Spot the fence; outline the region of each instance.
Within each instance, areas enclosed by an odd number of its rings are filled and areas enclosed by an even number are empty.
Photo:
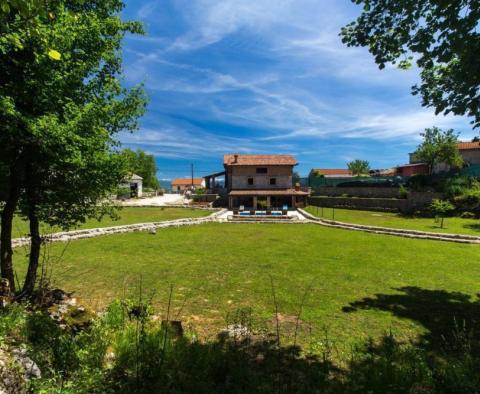
[[[459,173],[462,175],[467,176],[475,177],[480,178],[480,165],[471,165],[471,166],[461,169]]]
[[[396,211],[404,213],[412,213],[416,211],[428,209],[433,199],[442,199],[442,193],[420,192],[410,192],[406,199],[392,198],[378,198],[344,197],[332,197],[318,196],[310,197],[308,201],[310,205],[328,208],[339,208],[378,211]]]
[[[367,176],[363,177],[332,177],[314,176],[312,175],[307,178],[308,186],[315,188],[328,186],[329,187],[334,187],[339,185],[343,183],[351,182],[355,182],[356,186],[362,187],[362,183],[371,186],[380,187],[383,185],[387,187],[396,186],[403,184],[407,181],[408,177],[394,176],[383,177],[379,176],[375,176],[371,177]]]
[[[398,187],[338,187],[324,186],[315,188],[314,195],[322,196],[337,197],[356,197],[379,198],[400,198],[400,192]]]

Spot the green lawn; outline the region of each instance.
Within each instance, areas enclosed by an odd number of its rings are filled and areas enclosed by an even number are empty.
[[[77,229],[97,228],[121,225],[140,223],[161,221],[178,219],[183,218],[192,218],[208,216],[212,212],[204,210],[185,208],[174,208],[152,207],[124,207],[118,211],[119,220],[114,220],[109,217],[105,217],[100,221],[93,219],[89,219],[84,223],[79,225]],[[25,236],[29,234],[28,222],[16,216],[13,226],[13,238]],[[62,230],[58,228],[53,228],[42,224],[41,229],[42,233],[49,233]]]
[[[121,234],[69,242],[63,257],[51,264],[53,285],[72,291],[90,305],[100,308],[113,298],[134,294],[141,282],[144,297],[152,295],[158,311],[167,310],[168,291],[170,284],[174,285],[171,317],[180,319],[187,325],[192,324],[200,335],[212,335],[225,324],[225,317],[240,307],[251,307],[259,321],[271,321],[273,308],[270,281],[270,275],[274,282],[282,322],[294,321],[303,296],[311,284],[302,313],[302,342],[317,346],[328,331],[329,339],[351,345],[354,338],[377,337],[390,329],[401,338],[412,338],[440,325],[439,317],[452,324],[457,310],[475,313],[470,300],[479,291],[480,263],[480,246],[410,239],[327,228],[316,225],[234,224],[212,223],[198,226],[163,229],[154,235],[143,232]],[[20,248],[14,252],[21,276],[25,268],[25,251]],[[67,244],[59,243],[49,246],[51,257],[60,255]],[[356,311],[348,312],[352,302]]]
[[[411,217],[403,216],[397,213],[365,211],[344,209],[339,209],[325,208],[310,206],[305,209],[306,211],[316,216],[339,221],[358,224],[396,228],[434,232],[440,232],[458,234],[480,235],[480,220],[476,219],[465,219],[457,217],[445,218],[444,223],[444,229],[440,228],[440,224],[435,222],[435,219],[431,218]]]

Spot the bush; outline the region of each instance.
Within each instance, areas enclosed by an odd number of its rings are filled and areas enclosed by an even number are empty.
[[[444,220],[445,215],[454,210],[455,208],[453,204],[446,200],[434,199],[431,204],[431,210],[433,211],[436,216],[440,217],[440,227],[443,228]]]
[[[469,177],[461,176],[456,176],[448,178],[444,181],[443,187],[443,191],[448,197],[452,198],[456,196],[464,194],[471,186],[472,182]]]
[[[195,189],[195,194],[198,195],[204,195],[206,193],[206,189],[202,187],[199,187]]]
[[[119,187],[118,189],[117,187],[116,194],[118,196],[130,196],[131,191],[129,187]]]
[[[342,343],[338,349],[327,339],[322,340],[316,353],[307,352],[298,346],[280,346],[272,335],[263,327],[256,332],[252,310],[248,308],[241,309],[229,316],[227,324],[248,328],[253,337],[212,339],[205,343],[200,343],[189,333],[182,335],[169,330],[169,326],[152,318],[153,310],[149,302],[117,300],[111,303],[104,314],[96,318],[92,326],[75,334],[60,328],[44,310],[33,311],[17,304],[0,313],[0,330],[3,340],[29,349],[29,355],[42,369],[42,378],[30,382],[29,392],[68,393],[141,393],[198,392],[202,393],[280,392],[288,393],[304,392],[376,394],[393,393],[476,393],[480,384],[480,337],[464,324],[445,327],[439,334],[442,338],[440,347],[432,347],[424,341],[401,343],[390,332],[376,341],[372,339],[362,340],[346,355],[345,364],[335,365],[331,358],[332,354],[344,354]]]
[[[462,193],[460,195],[456,195],[454,198],[455,203],[460,210],[470,210],[479,213],[480,211],[480,184],[479,180],[471,179],[469,188],[462,190]]]
[[[404,185],[400,185],[399,190],[399,197],[405,199],[408,197],[408,191],[405,187]]]
[[[406,184],[407,188],[413,191],[422,191],[426,189],[427,187],[432,186],[432,177],[427,175],[421,174],[416,174],[409,178]]]

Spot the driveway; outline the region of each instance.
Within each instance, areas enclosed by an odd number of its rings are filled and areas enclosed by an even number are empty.
[[[132,199],[122,202],[122,205],[127,206],[139,206],[144,205],[161,206],[165,206],[178,204],[183,205],[186,201],[182,195],[176,194],[165,194],[162,196],[152,197],[146,198]]]

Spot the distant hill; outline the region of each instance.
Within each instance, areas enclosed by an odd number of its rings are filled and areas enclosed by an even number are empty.
[[[160,186],[163,189],[167,192],[171,191],[171,181],[169,180],[159,180]]]

